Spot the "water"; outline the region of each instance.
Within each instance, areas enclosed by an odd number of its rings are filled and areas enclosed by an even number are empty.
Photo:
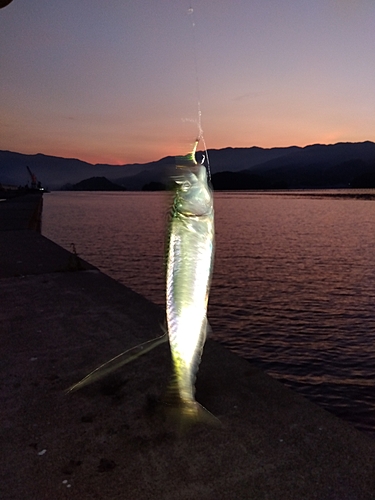
[[[241,356],[255,363],[271,375],[316,403],[375,437],[375,267],[373,255],[375,246],[375,190],[351,192],[279,193],[215,193],[216,233],[216,256],[209,308],[209,320],[213,330],[213,337]],[[164,305],[164,239],[169,201],[165,193],[81,193],[55,192],[44,196],[43,234],[68,249],[75,243],[78,254],[111,276],[160,305]]]

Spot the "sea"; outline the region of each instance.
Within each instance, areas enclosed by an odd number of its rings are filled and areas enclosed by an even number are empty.
[[[214,192],[216,239],[215,263],[209,302],[208,316],[214,339],[305,397],[375,438],[375,190],[322,190],[317,191],[233,192]],[[42,234],[67,249],[72,250],[110,276],[163,307],[165,303],[164,259],[166,230],[171,199],[167,192],[52,192],[44,195]]]

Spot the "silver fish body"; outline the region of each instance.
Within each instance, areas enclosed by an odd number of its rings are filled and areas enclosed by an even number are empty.
[[[182,430],[198,420],[214,425],[220,425],[220,421],[195,401],[195,381],[207,332],[207,308],[213,264],[214,250],[214,222],[213,193],[208,184],[206,168],[196,163],[195,158],[196,141],[193,151],[184,157],[178,157],[178,175],[173,177],[176,184],[176,188],[168,230],[167,267],[166,274],[166,304],[167,332],[163,335],[127,350],[95,369],[79,382],[70,387],[69,392],[79,389],[105,376],[153,349],[169,339],[173,367],[173,376],[165,400],[174,418],[178,421]]]
[[[195,381],[206,337],[207,325],[207,306],[213,265],[214,249],[214,219],[213,194],[208,184],[205,165],[196,165],[192,167],[180,167],[180,174],[175,180],[177,185],[169,227],[169,240],[167,256],[166,295],[166,306],[167,324],[174,374],[170,390],[178,400],[179,408],[183,418],[200,420],[204,409],[195,401]]]

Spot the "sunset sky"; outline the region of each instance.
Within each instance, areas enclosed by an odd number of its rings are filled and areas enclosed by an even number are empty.
[[[190,0],[14,0],[11,4],[0,10],[0,149],[32,154],[37,153],[77,158],[91,162],[120,164],[156,160],[164,156],[187,153],[197,134],[198,102],[200,98],[204,136],[208,148],[261,146],[267,147],[375,140],[375,0]]]

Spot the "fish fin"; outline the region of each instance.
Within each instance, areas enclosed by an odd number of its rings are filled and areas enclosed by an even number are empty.
[[[178,432],[182,434],[188,431],[190,427],[198,423],[201,423],[216,427],[222,427],[221,421],[199,403],[193,399],[184,399],[180,397],[178,388],[176,375],[173,375],[162,402],[164,405],[165,412],[168,422],[177,428]]]
[[[206,331],[206,338],[210,338],[212,335],[212,328],[209,322],[207,320]]]
[[[168,336],[166,332],[163,335],[151,340],[147,341],[127,350],[101,365],[94,370],[77,383],[71,386],[66,392],[68,393],[82,388],[104,377],[123,366],[133,361],[144,354],[145,354],[161,344],[168,341]]]
[[[164,407],[168,422],[172,424],[177,429],[178,433],[183,434],[187,432],[193,425],[200,423],[214,427],[221,428],[222,424],[218,418],[216,417],[198,402],[194,400],[188,401],[180,400],[178,403],[173,405],[165,403],[165,407]]]

